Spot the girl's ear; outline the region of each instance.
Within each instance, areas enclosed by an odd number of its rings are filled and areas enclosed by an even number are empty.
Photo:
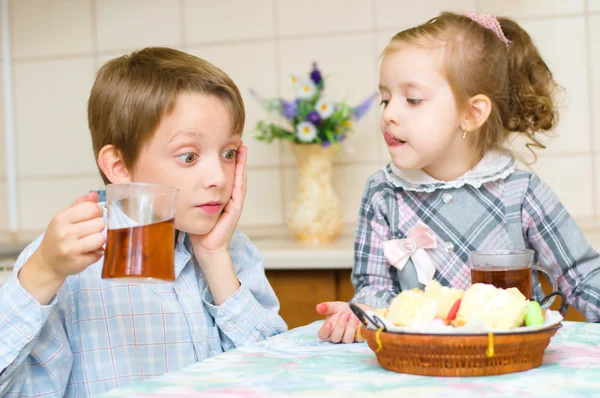
[[[486,95],[480,94],[469,99],[468,107],[465,112],[464,121],[464,125],[460,126],[466,131],[474,131],[480,128],[488,119],[492,109],[492,104],[490,99]]]
[[[97,162],[99,167],[110,182],[114,184],[132,182],[132,176],[125,166],[120,151],[112,145],[106,145],[99,151]]]

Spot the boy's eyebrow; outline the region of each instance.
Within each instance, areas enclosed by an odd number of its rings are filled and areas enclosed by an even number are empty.
[[[195,137],[202,137],[204,134],[200,132],[196,131],[177,131],[179,132],[174,133],[168,141],[167,143],[169,143],[180,136],[186,136],[194,138]]]

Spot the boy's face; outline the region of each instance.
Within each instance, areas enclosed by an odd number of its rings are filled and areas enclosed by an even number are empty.
[[[164,116],[152,138],[142,147],[131,172],[131,181],[156,183],[174,186],[179,189],[174,227],[186,233],[202,235],[211,231],[231,196],[233,186],[237,152],[241,139],[240,135],[232,135],[231,115],[227,107],[219,98],[196,93],[180,94],[172,113]]]

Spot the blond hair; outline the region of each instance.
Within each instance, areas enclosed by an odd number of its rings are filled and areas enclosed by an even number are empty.
[[[238,88],[228,75],[212,64],[195,56],[169,48],[154,47],[145,49],[108,61],[99,70],[88,101],[88,123],[91,134],[94,153],[96,160],[101,149],[107,145],[112,145],[120,152],[125,166],[129,169],[134,165],[141,147],[151,138],[164,115],[172,112],[179,94],[185,92],[192,92],[216,96],[229,108],[232,121],[232,134],[242,134],[245,121],[245,113],[243,101]],[[100,170],[104,183],[110,182]]]
[[[488,150],[502,148],[511,133],[525,134],[529,142],[526,146],[533,152],[532,147],[545,148],[536,137],[536,133],[549,131],[553,129],[558,121],[558,113],[553,97],[554,90],[558,87],[554,81],[552,74],[529,35],[513,20],[506,18],[498,18],[503,33],[510,42],[508,46],[491,30],[485,28],[466,16],[445,12],[423,24],[396,34],[383,52],[383,56],[407,43],[413,44],[429,48],[441,48],[445,60],[443,72],[449,83],[460,109],[464,111],[469,98],[482,93],[491,99],[492,109],[487,120],[476,133],[476,147],[479,155],[483,156]]]

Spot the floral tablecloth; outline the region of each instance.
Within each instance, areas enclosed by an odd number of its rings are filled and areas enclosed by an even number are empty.
[[[378,365],[374,354],[365,343],[346,345],[318,341],[316,333],[321,321],[295,329],[262,342],[234,350],[198,363],[180,371],[171,373],[125,388],[110,392],[104,397],[197,397],[201,396],[222,397],[343,397],[373,395],[380,397],[497,397],[536,396],[548,398],[555,397],[600,397],[600,324],[565,322],[547,348],[542,366],[525,372],[498,376],[465,378],[442,378],[406,375],[385,370]]]

